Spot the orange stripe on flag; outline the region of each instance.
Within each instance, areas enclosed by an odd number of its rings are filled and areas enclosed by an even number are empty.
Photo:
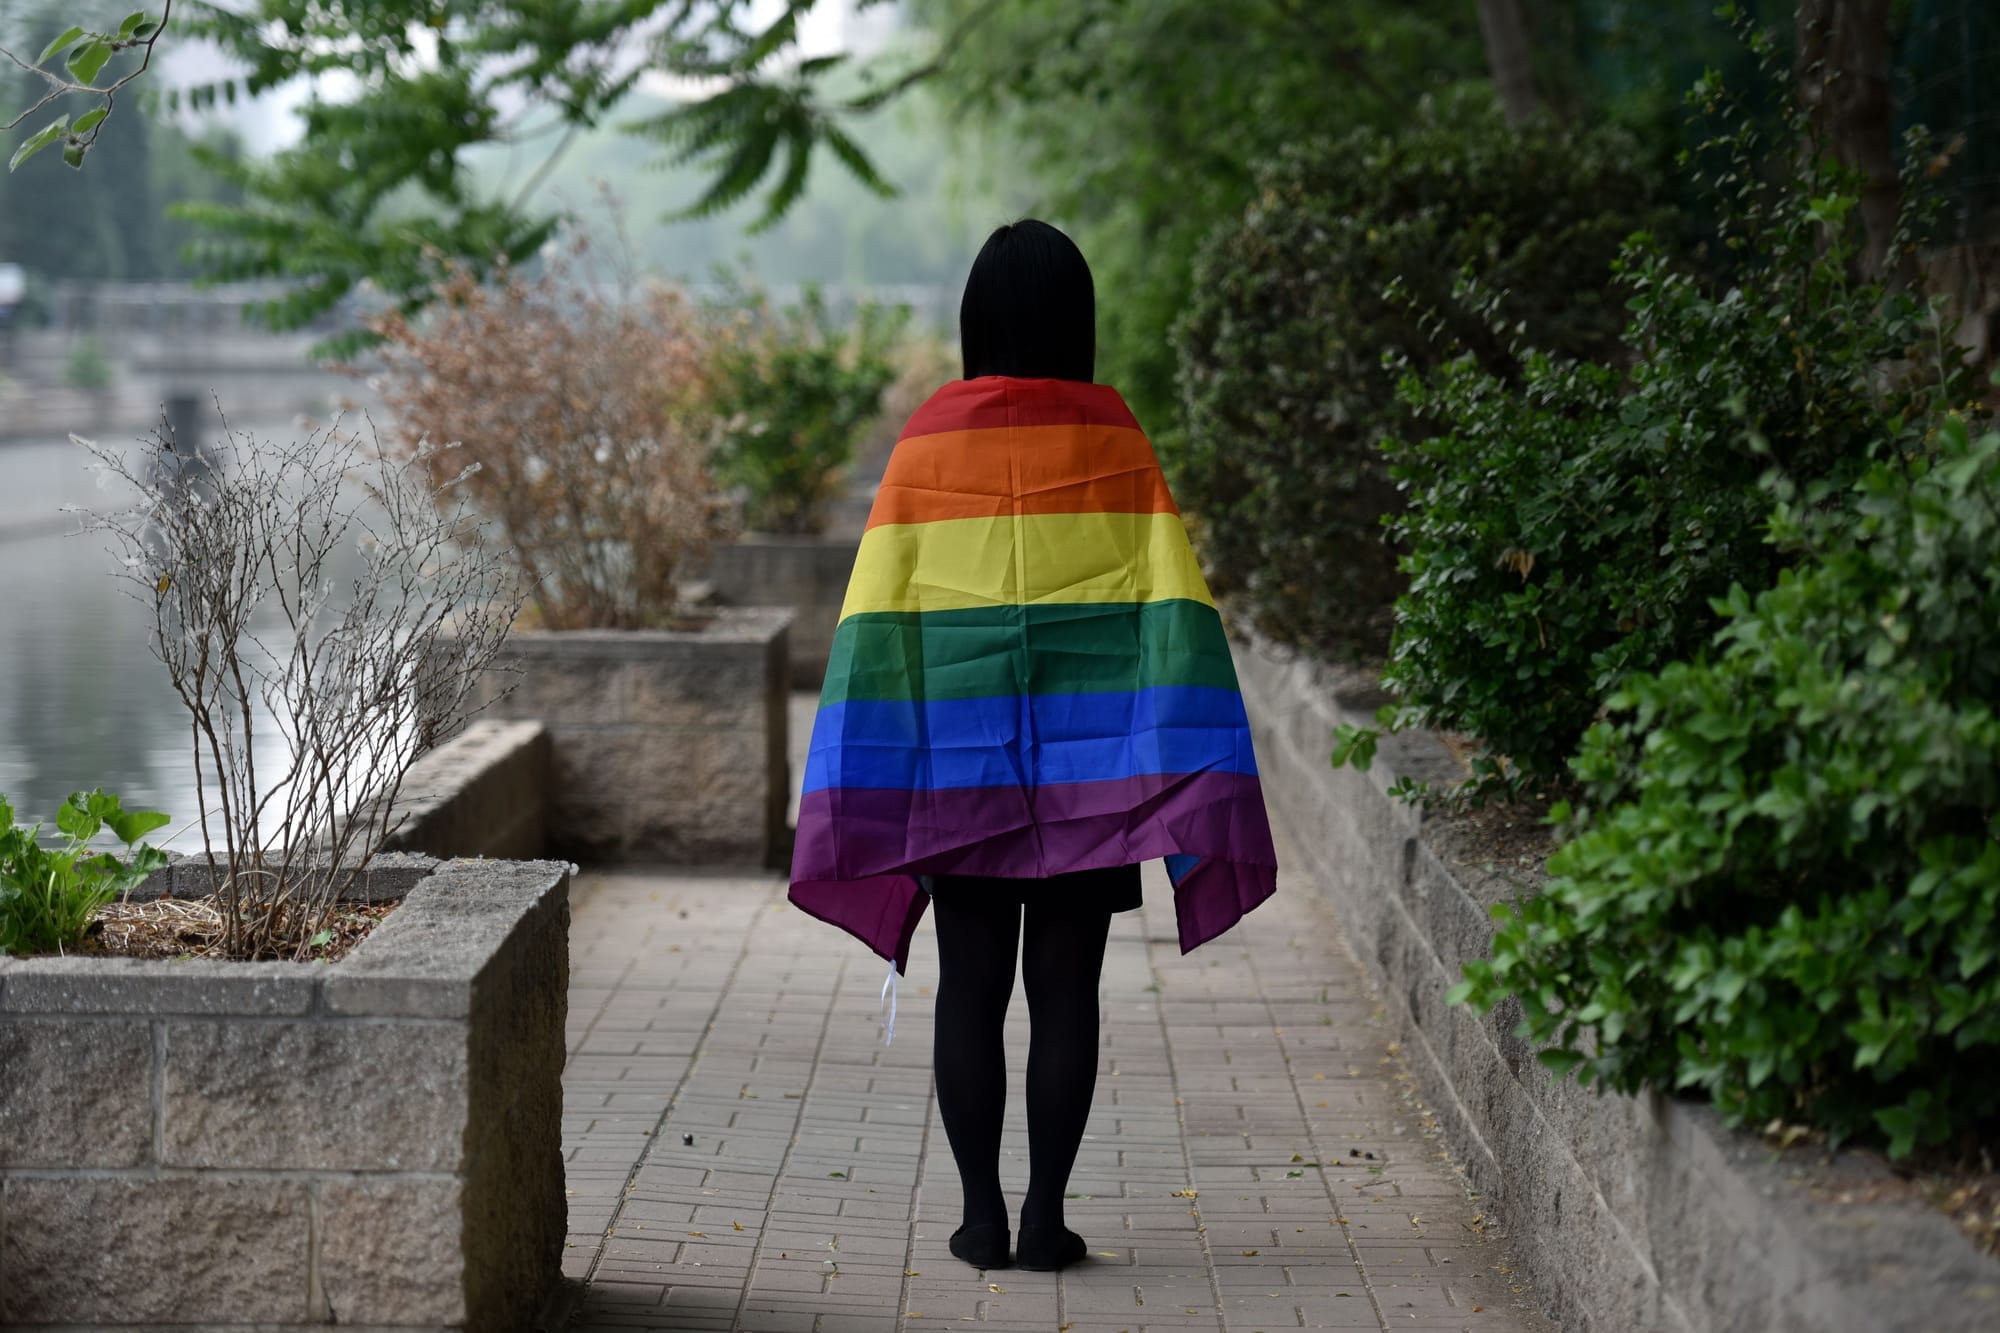
[[[1015,515],[1093,513],[1178,513],[1148,439],[1139,430],[1100,423],[948,431],[905,438],[897,443],[867,523],[869,527]]]

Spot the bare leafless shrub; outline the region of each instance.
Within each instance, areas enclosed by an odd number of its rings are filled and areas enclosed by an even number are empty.
[[[517,574],[487,540],[466,502],[468,475],[451,449],[426,446],[393,457],[336,427],[290,441],[259,442],[226,429],[222,442],[199,455],[179,449],[165,427],[131,453],[78,439],[107,477],[131,489],[131,506],[86,518],[86,528],[109,534],[132,595],[152,610],[152,645],[191,721],[204,848],[224,920],[222,950],[234,958],[304,957],[329,928],[341,898],[397,824],[396,797],[408,767],[461,716],[478,673],[490,663],[522,603]],[[278,734],[283,771],[259,770],[271,729]]]
[[[675,289],[635,282],[628,273],[598,283],[585,262],[586,242],[579,237],[531,278],[506,265],[486,284],[462,267],[449,267],[421,324],[392,313],[373,325],[386,341],[378,386],[398,418],[405,448],[424,438],[460,441],[481,469],[466,485],[474,504],[499,524],[530,584],[542,626],[628,628],[670,624],[676,612],[676,574],[703,557],[728,524],[707,465],[715,428],[708,386],[713,340],[720,336]]]

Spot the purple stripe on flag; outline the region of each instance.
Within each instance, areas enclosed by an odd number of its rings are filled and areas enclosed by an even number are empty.
[[[792,869],[793,880],[858,880],[886,874],[948,873],[1023,878],[1129,864],[1180,853],[1275,866],[1275,856],[1258,780],[1254,775],[1211,771],[1177,775],[1152,774],[1099,782],[1057,784],[1026,790],[1016,787],[961,788],[930,791],[838,788],[804,794]]]
[[[913,875],[884,875],[854,882],[796,881],[790,887],[789,900],[807,914],[850,933],[868,945],[879,956],[896,962],[900,970],[906,970],[911,940],[929,900]]]
[[[945,873],[1023,878],[1131,864],[1178,854],[1200,858],[1175,889],[1184,952],[1226,930],[1274,890],[1276,860],[1258,780],[1252,775],[1211,771],[1184,775],[1147,775],[1111,781],[1052,785],[1028,791],[1013,787],[912,791],[836,788],[806,794],[802,801],[792,872],[792,900],[808,913],[855,934],[883,957],[906,962],[909,939],[926,903],[912,876]]]
[[[1275,892],[1276,865],[1209,858],[1201,860],[1175,887],[1179,944],[1183,954],[1224,933]]]

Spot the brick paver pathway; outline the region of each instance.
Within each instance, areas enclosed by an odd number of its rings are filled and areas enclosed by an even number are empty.
[[[958,1221],[958,1184],[930,1086],[935,941],[926,922],[902,991],[894,1044],[884,1049],[877,1004],[886,969],[854,941],[786,906],[779,877],[585,872],[576,885],[566,1128],[571,1215],[567,1273],[588,1280],[575,1328],[880,1333],[975,1324],[1032,1330],[1282,1329],[1545,1330],[1488,1222],[1436,1148],[1359,971],[1310,885],[1293,879],[1231,935],[1182,958],[1167,885],[1150,866],[1145,911],[1115,918],[1105,971],[1103,1067],[1067,1215],[1095,1252],[1089,1264],[1060,1275],[974,1271],[948,1255],[945,1241]],[[1009,1030],[1013,1100],[1002,1174],[1017,1208],[1027,1169],[1021,1090],[1028,1023],[1018,989]]]

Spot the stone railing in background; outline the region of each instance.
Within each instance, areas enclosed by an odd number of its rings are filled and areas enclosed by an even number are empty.
[[[750,533],[713,551],[707,577],[718,600],[729,606],[772,606],[792,609],[794,616],[789,633],[790,687],[815,690],[823,681],[841,608],[858,549],[858,537],[789,536]]]
[[[529,1329],[557,1287],[566,1216],[560,1134],[570,866],[550,862],[458,862],[424,868],[402,905],[345,959],[331,966],[96,958],[0,960],[0,1325],[73,1327],[343,1324],[388,1328]],[[418,869],[417,858],[392,857],[380,885]]]
[[[1371,773],[1332,769],[1328,760],[1337,723],[1369,724],[1383,697],[1371,676],[1303,661],[1264,640],[1238,643],[1237,664],[1272,812],[1289,826],[1306,859],[1303,875],[1329,894],[1351,944],[1374,976],[1425,1094],[1474,1185],[1497,1202],[1510,1242],[1533,1270],[1535,1290],[1568,1333],[1919,1333],[2000,1329],[2000,1262],[1980,1255],[1950,1221],[1894,1181],[1884,1161],[1870,1153],[1844,1152],[1827,1163],[1811,1148],[1777,1154],[1754,1135],[1729,1129],[1708,1106],[1661,1096],[1600,1096],[1569,1081],[1554,1082],[1513,1029],[1520,1015],[1510,1004],[1483,1018],[1443,1000],[1467,960],[1487,955],[1493,935],[1490,907],[1531,889],[1538,867],[1495,868],[1463,822],[1427,815],[1385,791],[1398,775],[1452,781],[1463,769],[1433,735],[1386,736]]]
[[[548,729],[552,754],[547,823],[549,853],[582,862],[651,861],[686,864],[781,865],[789,858],[788,651],[791,611],[772,608],[723,609],[700,630],[592,630],[514,633],[506,642],[474,699],[488,718],[538,721]]]

